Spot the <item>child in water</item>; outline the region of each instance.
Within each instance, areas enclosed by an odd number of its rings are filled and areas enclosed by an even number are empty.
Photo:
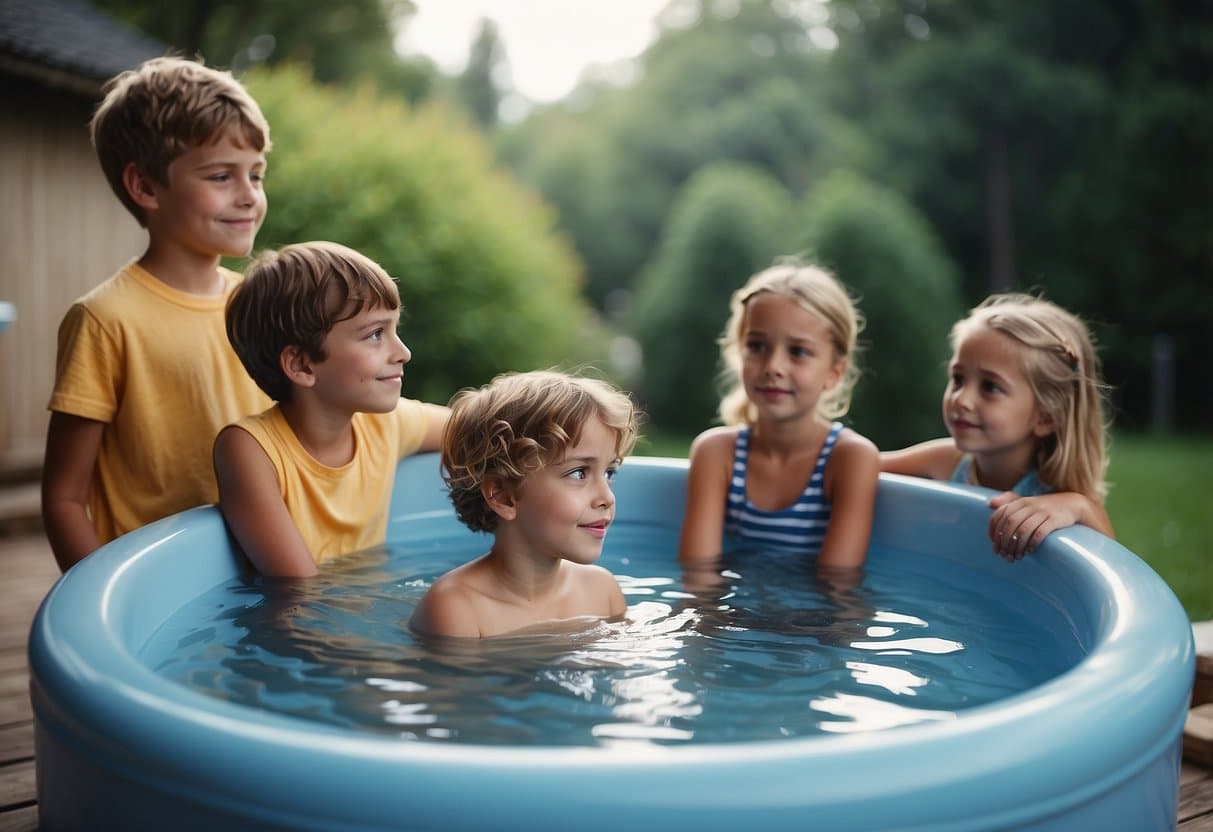
[[[443,436],[441,466],[457,516],[472,530],[490,532],[494,539],[489,553],[438,578],[417,606],[409,626],[431,636],[494,637],[547,622],[583,617],[618,618],[626,612],[626,602],[614,575],[596,564],[616,509],[610,481],[636,440],[637,415],[629,398],[602,381],[555,372],[505,373],[478,390],[463,390],[451,400],[451,419]]]
[[[756,274],[731,299],[731,314],[721,342],[723,359],[736,382],[719,407],[724,426],[704,431],[691,446],[686,513],[680,539],[680,561],[689,567],[712,563],[720,556],[726,535],[746,547],[816,556],[819,569],[862,567],[869,541],[878,473],[878,451],[870,441],[834,420],[847,412],[858,371],[854,359],[861,318],[846,290],[825,270],[789,259]]]
[[[952,355],[941,411],[951,438],[932,440],[880,456],[882,471],[978,485],[1002,492],[989,502],[995,510],[988,525],[995,552],[1013,561],[1036,549],[1051,531],[1080,523],[1111,537],[1114,532],[1102,502],[1106,489],[1105,420],[1099,364],[1086,326],[1077,317],[1051,302],[1028,294],[992,294],[951,329]]]

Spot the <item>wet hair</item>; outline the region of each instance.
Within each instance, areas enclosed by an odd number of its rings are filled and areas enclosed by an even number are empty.
[[[268,123],[253,98],[230,73],[177,57],[159,57],[109,79],[104,88],[105,95],[90,122],[90,133],[102,170],[116,196],[143,226],[147,224],[142,209],[132,200],[123,182],[123,170],[132,162],[139,171],[164,187],[169,185],[168,172],[170,164],[189,149],[213,144],[231,133],[258,152],[268,152],[271,146]]]
[[[508,488],[519,488],[527,476],[563,458],[578,441],[586,424],[595,417],[615,434],[615,454],[621,459],[631,452],[637,438],[638,414],[629,397],[602,380],[552,371],[501,374],[480,389],[463,389],[450,401],[451,413],[442,441],[441,468],[457,517],[473,531],[494,531],[499,518],[483,498],[482,486],[490,477],[500,481]]]
[[[774,265],[754,275],[732,295],[730,306],[731,314],[719,341],[723,364],[722,381],[727,388],[719,407],[720,418],[727,426],[753,422],[756,414],[740,382],[740,378],[748,303],[759,294],[768,293],[790,299],[827,325],[835,360],[845,361],[844,373],[838,384],[822,393],[817,403],[817,414],[823,418],[832,419],[844,415],[849,409],[853,390],[860,374],[857,364],[857,338],[864,325],[862,316],[848,292],[830,272],[794,257],[777,259]]]
[[[1058,490],[1103,496],[1106,492],[1107,444],[1107,420],[1105,399],[1108,389],[1102,379],[1100,365],[1089,330],[1079,318],[1046,299],[1027,294],[1007,293],[991,295],[953,326],[950,339],[953,350],[971,330],[983,326],[1008,336],[1017,347],[1021,368],[1027,378],[1040,413],[1051,421],[1055,431],[1039,440],[1034,461],[1040,481]]]
[[[290,402],[294,388],[279,364],[282,351],[289,346],[300,347],[312,361],[325,360],[324,340],[335,324],[371,308],[398,309],[401,305],[396,283],[378,264],[353,249],[331,242],[318,241],[291,245],[276,251],[264,251],[250,265],[243,280],[232,293],[225,312],[228,338],[246,370],[261,389],[277,402]]]

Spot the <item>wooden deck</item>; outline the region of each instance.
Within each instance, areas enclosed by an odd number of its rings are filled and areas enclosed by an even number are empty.
[[[0,610],[0,832],[29,832],[38,828],[35,781],[33,725],[28,695],[28,673],[26,659],[26,643],[30,624],[40,602],[59,575],[44,536],[35,532],[0,538],[0,586],[5,600]],[[1213,832],[1213,770],[1185,763],[1182,770],[1177,828],[1181,832]]]

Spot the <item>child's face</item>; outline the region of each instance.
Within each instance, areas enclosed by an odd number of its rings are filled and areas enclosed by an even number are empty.
[[[411,360],[411,352],[396,333],[401,311],[382,307],[364,308],[358,315],[336,323],[325,338],[323,345],[326,358],[314,365],[315,391],[330,405],[347,412],[389,412],[395,408],[401,395],[404,365]]]
[[[1030,454],[1039,438],[1050,432],[1049,426],[1040,414],[1028,379],[1021,366],[1018,344],[1008,336],[982,324],[968,328],[959,340],[951,360],[949,381],[943,395],[942,414],[948,430],[962,452],[981,455],[1016,453]]]
[[[570,448],[563,459],[554,461],[526,477],[515,495],[514,539],[536,558],[566,559],[578,563],[592,563],[599,558],[608,527],[614,517],[615,499],[610,483],[620,463],[615,450],[617,436],[599,418],[593,418],[584,426],[577,444]]]
[[[743,324],[740,348],[742,382],[747,396],[757,409],[759,418],[782,421],[812,416],[822,393],[838,383],[846,364],[836,356],[828,325],[792,299],[763,291],[749,300]]]
[[[242,141],[236,131],[227,131],[213,144],[190,148],[168,166],[168,186],[150,183],[155,204],[146,211],[149,230],[165,243],[190,253],[207,257],[223,256],[240,257],[249,254],[265,215],[267,202],[262,185],[266,162],[264,155]]]

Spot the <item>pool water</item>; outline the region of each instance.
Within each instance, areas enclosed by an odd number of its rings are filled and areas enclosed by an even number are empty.
[[[529,746],[675,745],[763,741],[788,737],[877,731],[930,721],[954,720],[960,712],[1034,688],[1073,667],[1086,651],[1066,616],[1050,603],[962,562],[888,548],[874,548],[862,577],[845,583],[821,579],[806,559],[735,552],[716,571],[684,575],[672,555],[617,536],[601,562],[617,576],[630,606],[623,622],[582,620],[560,624],[559,631],[480,640],[421,639],[406,627],[414,606],[437,576],[483,551],[483,541],[465,537],[459,545],[396,545],[349,557],[312,581],[233,579],[202,595],[173,614],[141,649],[138,659],[160,676],[213,697],[327,726],[430,743]]]

